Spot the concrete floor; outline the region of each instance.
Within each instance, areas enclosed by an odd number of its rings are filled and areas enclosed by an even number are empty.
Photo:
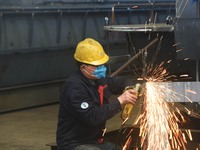
[[[57,123],[57,119],[58,105],[49,105],[49,106],[34,108],[31,109],[14,112],[3,114],[0,115],[0,150],[50,150],[50,147],[46,146],[47,143],[54,142],[55,140],[55,136]]]
[[[0,150],[50,150],[50,146],[46,146],[46,144],[51,143],[55,143],[56,139],[55,140],[56,134],[57,120],[58,108],[59,104],[56,104],[52,105],[35,108],[18,111],[2,114],[0,114]],[[108,121],[108,131],[114,130],[119,128],[121,123],[121,120],[118,114],[116,117],[111,120]],[[115,122],[114,124],[111,122]]]
[[[59,104],[53,104],[55,105],[50,105],[41,107],[18,111],[2,114],[0,114],[0,150],[50,150],[50,147],[45,144],[51,143],[55,143],[57,120],[58,108]],[[113,118],[107,122],[107,132],[119,129],[122,121],[120,118],[120,113]],[[197,143],[200,143],[199,139],[199,133],[197,133],[198,135],[197,140],[195,145],[197,145]],[[194,148],[190,149],[190,148],[187,150],[193,150]],[[134,110],[137,111],[137,106]],[[135,111],[133,111],[133,114],[138,114],[134,112]],[[195,141],[194,143],[191,143],[191,145],[194,145]],[[130,124],[132,123],[131,121]]]

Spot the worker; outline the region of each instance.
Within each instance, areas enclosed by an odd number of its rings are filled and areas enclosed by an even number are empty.
[[[106,76],[106,68],[105,64],[109,59],[108,55],[105,53],[103,48],[101,44],[95,40],[91,38],[87,38],[79,43],[78,44],[74,56],[78,66],[78,69],[68,77],[62,89],[60,97],[60,103],[58,116],[57,135],[57,144],[59,150],[116,150],[116,144],[106,141],[104,141],[105,127],[106,120],[111,118],[122,110],[122,106],[127,103],[135,104],[137,97],[134,90],[130,89],[123,92],[124,88],[131,84],[130,80],[126,80],[122,78],[118,77],[112,78]],[[112,93],[116,93],[121,91],[121,94],[115,99],[109,101],[109,97]],[[119,146],[117,150],[121,149]]]

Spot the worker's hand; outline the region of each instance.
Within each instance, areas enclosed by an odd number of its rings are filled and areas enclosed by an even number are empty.
[[[134,104],[136,103],[137,99],[137,94],[135,90],[131,89],[124,91],[124,93],[119,96],[118,99],[121,105],[129,103]]]

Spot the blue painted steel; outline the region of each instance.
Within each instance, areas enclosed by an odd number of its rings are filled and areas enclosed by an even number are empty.
[[[109,0],[81,0],[77,1],[63,0],[14,0],[2,0],[0,3],[0,68],[1,72],[0,77],[0,87],[5,87],[60,79],[65,78],[74,70],[75,64],[73,60],[73,53],[78,42],[87,37],[94,38],[103,44],[106,51],[107,47],[107,34],[104,30],[104,26],[106,22],[105,18],[108,17],[108,24],[112,24],[112,7],[115,7],[114,16],[115,14],[114,24],[138,24],[148,22],[149,18],[156,15],[156,23],[165,22],[170,13],[173,17],[175,14],[174,0],[170,0],[166,1],[162,0],[158,1],[140,0],[127,0],[123,1]],[[113,33],[109,41],[111,45],[126,44],[126,36],[119,35],[118,33]],[[114,55],[121,54],[120,50],[110,52]]]

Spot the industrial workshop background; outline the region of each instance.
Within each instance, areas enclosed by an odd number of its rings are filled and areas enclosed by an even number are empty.
[[[193,135],[193,141],[188,141],[188,147],[200,148],[199,134],[200,96],[199,72],[200,68],[200,0],[0,0],[0,118],[0,149],[19,150],[26,149],[30,150],[47,149],[56,149],[55,139],[56,121],[60,91],[66,78],[77,68],[73,56],[77,43],[88,37],[94,38],[102,44],[106,52],[110,57],[107,67],[109,76],[119,76],[130,75],[136,80],[144,77],[148,74],[147,67],[154,67],[161,64],[166,68],[171,80],[164,85],[183,94],[180,104],[189,110],[187,116],[191,122],[185,125],[181,130],[192,129]],[[192,103],[189,103],[184,99],[188,98],[185,91],[187,87],[193,89],[197,92],[192,96]],[[116,138],[117,131],[107,133],[108,137]],[[134,135],[133,143],[137,143],[138,137]],[[116,123],[122,123],[114,120],[111,124],[116,127]],[[169,93],[165,92],[165,97],[170,98]],[[137,130],[132,134],[139,134]]]
[[[127,31],[112,29],[112,25],[159,24],[165,24],[170,25],[166,28],[161,29],[164,40],[162,41],[159,55],[157,62],[171,58],[174,62],[170,71],[178,76],[186,72],[190,75],[183,79],[181,77],[177,80],[182,80],[197,81],[199,78],[199,61],[200,55],[199,48],[200,42],[196,39],[200,36],[199,21],[199,1],[193,0],[189,2],[178,0],[125,0],[121,1],[111,0],[20,0],[1,0],[0,3],[0,95],[0,112],[2,113],[20,109],[43,105],[53,103],[57,103],[61,86],[67,77],[76,67],[72,57],[77,42],[87,37],[94,38],[103,44],[104,48],[110,56],[118,57],[125,60],[136,53],[161,32],[156,30],[150,34],[145,31],[135,32],[131,29]],[[139,77],[142,69],[140,65],[142,62],[136,61],[135,64],[139,66],[133,69],[138,69],[139,74],[134,74],[135,78]],[[109,65],[109,73],[112,73],[119,65]],[[176,54],[177,49],[185,49],[182,53]],[[192,58],[187,61],[183,61],[187,57]],[[149,55],[156,53],[152,50]],[[181,42],[182,45],[175,45]],[[106,26],[111,26],[111,28],[106,28]],[[113,64],[111,60],[109,64]]]

